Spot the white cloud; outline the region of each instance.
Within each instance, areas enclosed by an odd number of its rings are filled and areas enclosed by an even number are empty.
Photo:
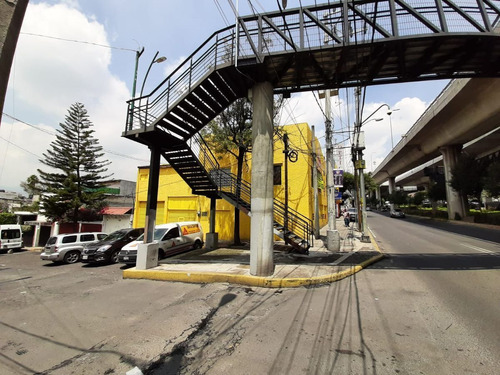
[[[405,97],[392,106],[393,111],[390,118],[387,113],[387,107],[383,107],[374,114],[372,118],[382,118],[382,121],[369,121],[362,126],[365,133],[366,147],[364,154],[368,165],[374,162],[377,166],[385,158],[392,148],[391,135],[391,124],[392,126],[392,135],[394,148],[400,140],[402,135],[404,135],[420,116],[424,111],[427,105],[421,99],[414,97],[413,98]],[[370,103],[365,106],[365,119],[384,103]],[[366,168],[370,170],[373,168]]]
[[[54,128],[63,120],[71,103],[80,102],[84,104],[93,123],[96,137],[105,149],[145,160],[139,162],[107,153],[105,157],[113,163],[107,168],[114,173],[113,178],[135,180],[137,173],[137,165],[148,164],[148,149],[136,143],[122,138],[121,134],[125,127],[127,109],[126,102],[131,96],[125,84],[110,72],[111,49],[85,43],[70,42],[31,35],[20,34],[9,84],[8,97],[5,103],[4,111],[24,121]],[[21,32],[55,37],[104,45],[109,45],[106,30],[92,16],[88,17],[79,11],[77,1],[65,1],[64,3],[49,5],[45,3],[29,4],[23,24]],[[17,145],[38,155],[46,151],[52,138],[46,134],[18,123],[11,127],[5,116],[0,131],[0,136],[14,144],[8,145],[4,140],[0,139],[1,148],[8,147],[8,153],[0,152],[0,187],[19,191],[19,183],[44,166],[34,156],[13,145]]]

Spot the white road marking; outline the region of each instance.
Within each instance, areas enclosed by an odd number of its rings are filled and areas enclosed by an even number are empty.
[[[471,245],[461,243],[461,245],[477,251],[490,254],[493,254],[494,252],[490,250],[485,249]]]

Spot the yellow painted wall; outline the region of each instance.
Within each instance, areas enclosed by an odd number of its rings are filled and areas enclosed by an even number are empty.
[[[203,196],[196,196],[191,194],[191,190],[171,166],[161,166],[160,171],[156,224],[175,221],[188,220],[199,220],[205,233],[209,232],[210,199]],[[312,131],[306,123],[281,126],[282,132],[286,131],[289,137],[290,148],[297,151],[299,156],[296,163],[288,162],[289,186],[289,207],[312,219],[314,215],[314,196],[312,186]],[[141,166],[138,171],[135,205],[134,227],[144,227],[145,220],[149,169]],[[234,207],[229,203],[223,200],[217,200],[216,230],[220,240],[233,241],[234,213]],[[284,164],[283,141],[275,136],[274,145],[274,156],[273,163],[281,166],[281,185],[274,187],[274,194],[280,201],[284,202],[285,171]],[[325,189],[319,189],[320,217],[320,227],[327,225],[327,204]],[[250,237],[250,217],[240,212],[240,236],[243,241],[248,241]],[[236,159],[229,154],[219,158],[220,166],[230,168],[232,173],[236,174]],[[248,154],[243,169],[243,179],[250,182],[251,166],[251,154]],[[325,163],[318,140],[316,138],[316,148],[318,155],[319,165],[318,169],[324,174]]]

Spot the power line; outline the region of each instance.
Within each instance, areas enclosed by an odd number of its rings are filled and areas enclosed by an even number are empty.
[[[16,121],[40,131],[53,136],[57,136],[57,132],[47,130],[32,124],[30,124],[26,122],[16,118],[4,112],[3,111],[3,115],[8,117],[15,121]],[[121,157],[143,162],[148,162],[148,160],[133,157],[103,148],[103,149],[106,153]],[[21,147],[16,145],[13,143],[6,140],[8,142],[13,145],[22,149]]]
[[[223,19],[224,23],[225,21],[226,26],[229,26],[230,24],[218,0],[213,0],[220,14]]]
[[[69,42],[77,43],[86,44],[97,46],[110,49],[127,51],[134,52],[138,52],[134,49],[132,49],[120,47],[116,47],[97,43],[93,42],[83,41],[64,38],[58,37],[39,34],[33,33],[24,32],[20,32],[20,34],[34,36],[64,41]]]
[[[1,139],[9,144],[18,148],[25,152],[34,156],[38,158],[42,158],[40,156],[30,151],[25,149],[18,145],[8,140],[1,136],[0,135],[0,139]]]

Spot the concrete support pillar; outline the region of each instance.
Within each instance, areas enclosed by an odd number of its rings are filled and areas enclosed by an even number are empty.
[[[151,154],[150,157],[150,162],[148,186],[148,191],[147,200],[145,230],[144,243],[151,243],[153,240],[157,206],[158,186],[159,181],[160,159],[160,149],[156,144],[150,147]]]
[[[375,194],[377,202],[377,206],[378,206],[381,198],[381,194],[380,187],[378,184],[375,190]]]
[[[391,194],[396,191],[395,177],[389,177],[388,181],[389,183],[389,194]],[[394,204],[391,200],[390,206],[390,210],[393,210],[394,208]]]
[[[210,220],[209,224],[210,226],[209,233],[206,234],[206,248],[211,250],[217,248],[218,244],[218,232],[217,234],[215,230],[216,214],[216,198],[211,198],[210,205]]]
[[[274,273],[273,250],[274,239],[273,226],[273,88],[270,82],[256,83],[252,90],[253,112],[252,141],[252,163],[251,180],[252,184],[251,195],[251,220],[250,253],[250,274],[256,276],[270,276]]]
[[[144,270],[156,267],[158,264],[158,259],[159,247],[158,243],[140,243],[138,246],[137,251],[136,270]]]
[[[443,156],[443,158],[445,177],[445,183],[447,200],[448,218],[453,220],[466,218],[467,212],[465,202],[462,196],[458,192],[453,189],[449,183],[452,177],[451,169],[453,169],[457,162],[462,146],[455,145],[441,147],[439,150]]]
[[[389,177],[388,181],[389,185],[389,194],[391,194],[396,191],[395,177]]]
[[[32,242],[32,246],[34,247],[38,247],[39,245],[39,241],[41,228],[41,224],[39,223],[38,223],[35,225],[33,238]]]

